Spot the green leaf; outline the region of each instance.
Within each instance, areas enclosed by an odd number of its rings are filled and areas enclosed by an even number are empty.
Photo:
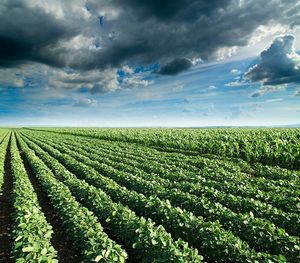
[[[41,251],[42,256],[43,255],[46,255],[47,253],[47,248],[43,248]]]
[[[21,250],[24,252],[30,252],[34,251],[34,249],[31,245],[30,247],[25,247]]]
[[[23,236],[18,236],[15,240],[16,242],[20,240],[20,238],[21,240]]]
[[[95,262],[99,262],[103,257],[104,256],[99,255],[95,258]]]

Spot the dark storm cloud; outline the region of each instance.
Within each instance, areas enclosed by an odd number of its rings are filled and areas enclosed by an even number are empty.
[[[119,0],[109,1],[93,0],[83,1],[79,0],[69,1],[46,1],[49,6],[53,5],[62,6],[64,11],[62,17],[56,17],[57,12],[51,12],[46,9],[47,5],[36,7],[34,0],[6,0],[0,2],[0,66],[7,67],[30,61],[38,62],[57,67],[69,67],[80,70],[88,70],[112,68],[127,64],[135,65],[157,63],[164,65],[161,70],[161,74],[177,74],[181,69],[189,69],[188,63],[179,63],[178,58],[200,58],[207,60],[213,58],[214,52],[223,47],[241,46],[246,45],[253,31],[260,25],[274,22],[274,18],[285,24],[295,24],[297,14],[292,12],[296,5],[297,0],[285,1],[274,0],[250,1],[228,0],[223,1],[213,0],[167,0],[163,1],[149,0],[142,1],[136,0]],[[90,38],[95,38],[97,43],[89,46],[74,45],[70,41],[76,34]],[[103,27],[99,25],[99,15],[105,16]],[[82,18],[83,10],[89,13],[91,17]],[[284,16],[290,11],[289,17]]]
[[[295,82],[300,82],[300,56],[295,52],[294,48],[294,44],[295,38],[291,35],[286,35],[275,38],[270,47],[260,53],[260,62],[252,67],[246,72],[245,77],[250,80],[254,82],[260,81],[265,85],[275,85],[288,83]]]
[[[118,5],[122,5],[122,7],[128,10],[133,10],[140,19],[144,19],[146,17],[153,17],[157,18],[161,20],[170,20],[175,18],[178,20],[193,20],[197,19],[200,15],[209,15],[216,10],[225,6],[227,6],[230,0],[225,0],[221,1],[217,0],[166,0],[163,1],[159,0],[147,0],[143,1],[137,0],[126,0],[124,1],[120,0],[114,2]]]
[[[43,49],[49,45],[57,43],[61,39],[67,38],[78,33],[74,28],[69,27],[64,21],[60,21],[48,14],[43,10],[39,8],[28,8],[23,2],[11,0],[0,3],[0,67],[11,67],[17,64],[33,61],[41,62],[46,64],[58,66],[63,66],[64,63],[60,61],[58,56],[54,57],[49,56],[47,53],[43,53]]]
[[[163,66],[161,68],[158,72],[159,74],[166,75],[176,75],[183,71],[184,71],[190,68],[192,65],[191,61],[185,58],[177,58],[175,59]]]
[[[274,16],[280,23],[280,18],[289,10],[295,7],[296,1],[239,1],[235,0],[227,1],[191,1],[183,0],[150,1],[127,0],[123,1],[109,1],[110,5],[121,8],[119,20],[122,21],[119,25],[120,37],[119,47],[123,46],[124,38],[131,38],[124,45],[129,46],[133,45],[138,46],[129,56],[134,62],[149,63],[154,61],[158,61],[165,64],[174,59],[180,57],[200,57],[205,60],[211,58],[214,52],[219,48],[246,45],[251,34],[259,25],[268,23],[274,20]],[[111,61],[116,61],[114,52],[110,52],[110,57]],[[294,20],[293,16],[290,16],[291,20],[290,22],[285,20],[284,23],[289,23]],[[130,49],[126,48],[123,54],[127,54]],[[96,1],[93,1],[95,10],[97,8]],[[102,3],[99,3],[98,7],[100,11]]]

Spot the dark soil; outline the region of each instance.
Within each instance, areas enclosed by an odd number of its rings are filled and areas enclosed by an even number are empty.
[[[0,262],[10,263],[14,261],[10,258],[10,254],[12,245],[12,235],[11,235],[13,220],[13,198],[12,194],[13,190],[13,181],[11,173],[11,167],[10,165],[11,157],[9,149],[10,149],[10,138],[6,154],[5,160],[4,171],[5,169],[4,178],[2,189],[2,195],[0,195]]]

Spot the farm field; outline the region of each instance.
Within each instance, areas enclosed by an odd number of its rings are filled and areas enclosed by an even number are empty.
[[[20,129],[0,129],[0,262],[234,262],[300,262],[300,129],[196,129],[72,128],[24,128]]]

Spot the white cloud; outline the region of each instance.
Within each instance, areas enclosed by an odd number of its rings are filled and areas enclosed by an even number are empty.
[[[94,36],[90,37],[82,35],[78,35],[70,39],[62,41],[59,44],[59,46],[66,49],[75,51],[87,49],[85,50],[96,50],[101,49],[101,46],[98,46],[101,41],[101,39],[100,37],[96,37]]]
[[[48,84],[49,87],[57,88],[74,89],[85,88],[89,89],[93,93],[103,93],[112,92],[120,89],[119,83],[117,77],[117,69],[108,69],[104,70],[92,70],[83,72],[83,71],[68,72],[61,70],[54,70],[52,76],[49,77]]]
[[[133,76],[131,77],[127,77],[123,79],[123,81],[122,86],[129,87],[129,88],[144,87],[148,86],[154,83],[154,81],[152,80],[146,80],[141,78],[141,76]]]
[[[202,94],[209,93],[209,92],[217,89],[216,86],[212,85],[211,85],[206,88],[199,91],[198,94]]]
[[[274,36],[287,33],[289,31],[289,27],[288,26],[284,26],[280,24],[275,24],[270,25],[260,25],[252,34],[251,38],[249,39],[248,46],[252,46],[255,45],[265,39],[275,38],[274,37]]]
[[[45,73],[45,66],[41,65],[23,65],[16,68],[0,68],[0,85],[2,85],[16,87],[21,88],[19,87],[24,87],[24,85],[32,85],[32,83],[26,83],[26,79],[30,77],[31,78],[32,78],[37,75]]]
[[[195,57],[191,59],[190,60],[193,66],[204,63],[204,61],[200,58]]]
[[[258,90],[254,91],[251,95],[251,97],[256,98],[254,97],[259,97],[263,96],[268,93],[271,93],[279,91],[283,91],[287,89],[288,85],[286,84],[282,85],[272,86],[261,86]]]
[[[237,80],[235,81],[234,81],[224,84],[224,86],[229,87],[234,87],[245,86],[249,85],[249,82],[245,82],[244,80]]]
[[[0,84],[3,85],[11,86],[16,87],[23,87],[25,83],[24,82],[24,77],[25,77],[21,71],[16,71],[15,69],[11,69],[7,68],[9,69],[0,69]]]
[[[237,53],[238,49],[237,45],[232,47],[223,47],[218,49],[216,53],[216,60],[219,61],[224,60],[231,57]]]
[[[233,69],[229,72],[233,75],[237,75],[241,74],[241,71],[237,69]]]
[[[129,65],[125,65],[122,67],[122,71],[123,69],[124,73],[129,74],[133,74],[134,73],[134,69],[128,66]]]
[[[124,78],[121,82],[118,80],[117,69],[111,69],[100,70],[80,71],[74,71],[68,72],[61,70],[56,70],[53,75],[49,78],[48,85],[55,88],[76,89],[85,88],[89,89],[91,93],[103,93],[114,92],[123,88],[130,88],[145,87],[150,85],[154,83],[154,80],[149,80],[143,79],[143,75],[131,75]],[[124,66],[125,70],[133,74],[133,70],[129,67]]]

